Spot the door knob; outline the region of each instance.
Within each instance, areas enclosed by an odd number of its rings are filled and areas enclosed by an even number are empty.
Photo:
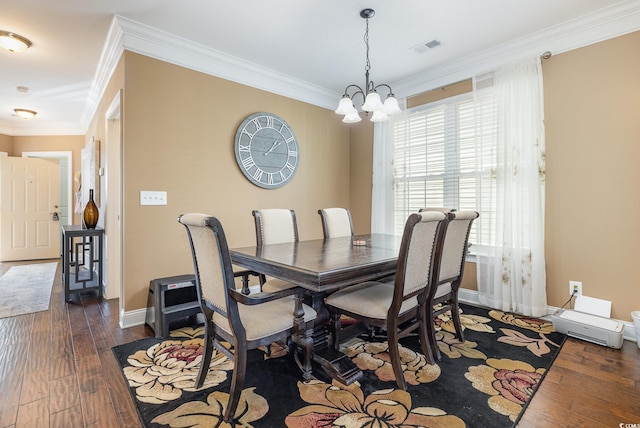
[[[52,215],[52,220],[55,221],[59,221],[59,217],[58,212],[53,212]]]

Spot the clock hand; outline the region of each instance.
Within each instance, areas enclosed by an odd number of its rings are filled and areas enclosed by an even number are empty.
[[[264,153],[265,156],[269,154],[270,153],[282,143],[282,141],[275,141],[272,146],[268,151]]]

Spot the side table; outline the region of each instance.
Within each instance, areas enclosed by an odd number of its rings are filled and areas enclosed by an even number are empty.
[[[65,301],[69,301],[70,294],[98,289],[100,299],[103,294],[103,244],[104,228],[86,229],[79,225],[62,225],[62,234],[63,251],[62,258],[62,277],[65,294]]]

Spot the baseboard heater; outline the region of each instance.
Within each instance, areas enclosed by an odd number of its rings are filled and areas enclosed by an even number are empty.
[[[611,319],[573,310],[558,309],[552,315],[552,319],[554,327],[557,331],[579,339],[584,340],[604,346],[618,349],[622,347],[624,326],[622,322],[616,321]]]

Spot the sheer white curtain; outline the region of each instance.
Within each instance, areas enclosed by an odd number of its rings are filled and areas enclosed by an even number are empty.
[[[492,135],[497,141],[491,152],[481,154],[492,159],[491,179],[492,184],[480,186],[481,193],[477,199],[480,216],[477,227],[492,229],[493,243],[482,246],[484,251],[477,255],[478,290],[481,303],[494,308],[534,316],[545,315],[547,305],[544,242],[545,155],[542,79],[540,57],[534,57],[517,61],[501,67],[490,73],[474,78],[474,94],[477,110],[477,135]],[[487,129],[494,126],[494,130]]]
[[[372,194],[371,233],[393,234],[394,220],[393,169],[393,161],[392,157],[393,149],[393,141],[390,135],[391,129],[389,122],[376,122],[374,126],[373,163]]]

